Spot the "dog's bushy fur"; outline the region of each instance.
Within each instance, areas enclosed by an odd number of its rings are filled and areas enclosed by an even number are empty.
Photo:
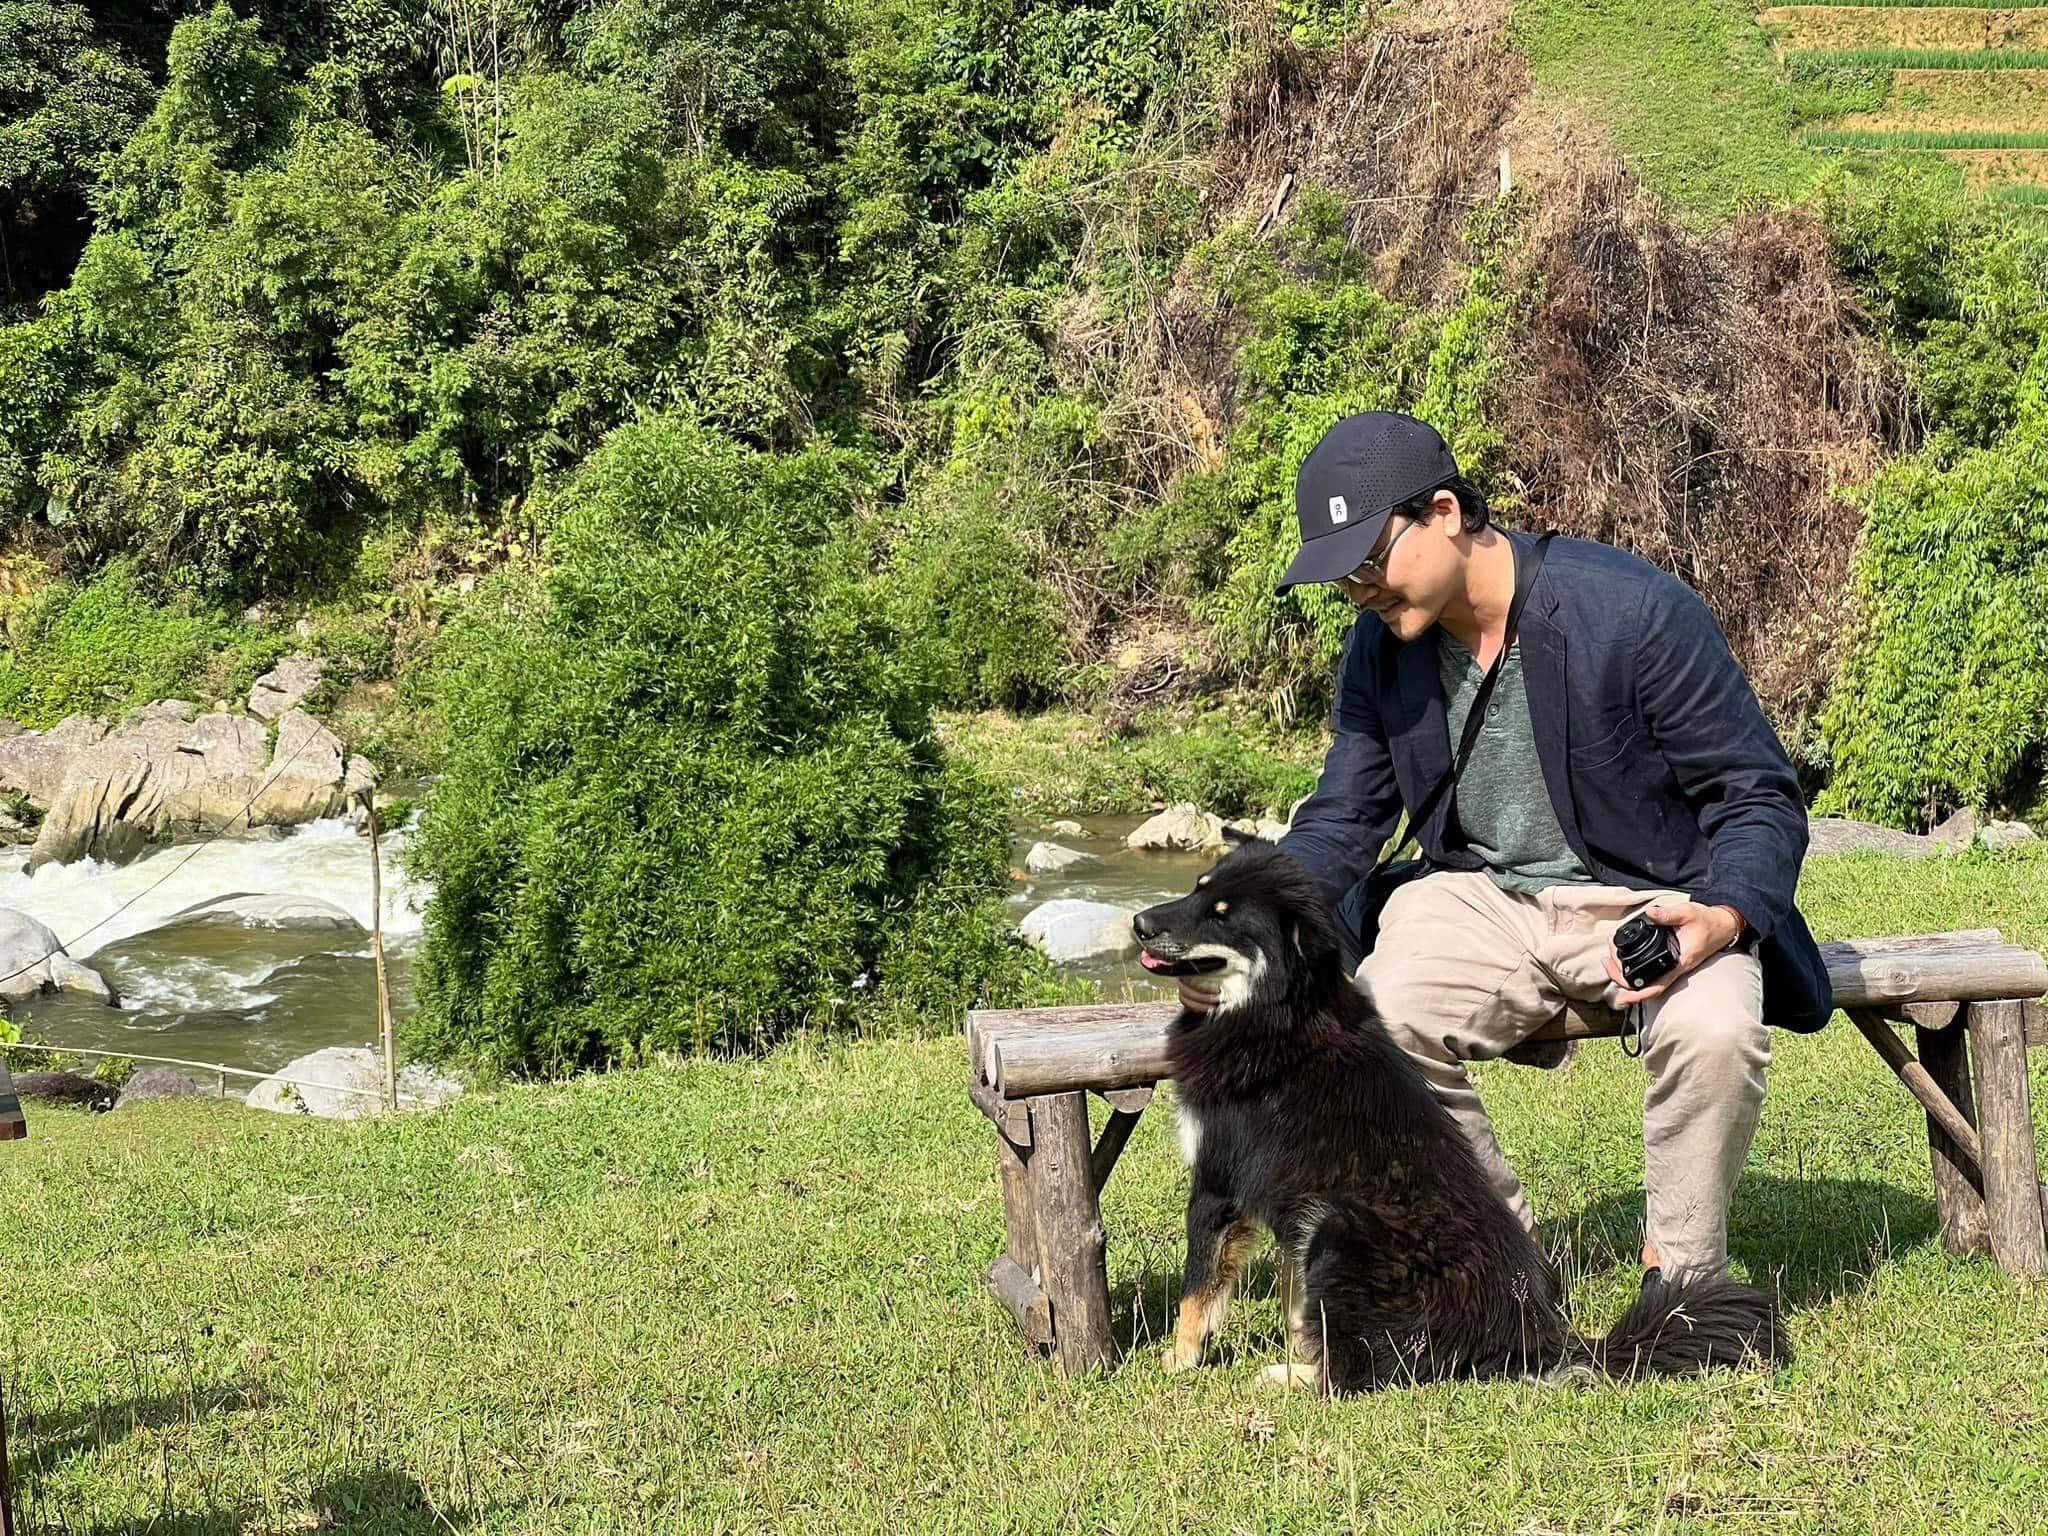
[[[1261,1227],[1277,1237],[1295,1351],[1308,1363],[1304,1377],[1337,1394],[1447,1377],[1549,1376],[1582,1367],[1612,1375],[1694,1372],[1755,1357],[1780,1362],[1788,1350],[1769,1298],[1718,1275],[1653,1280],[1610,1335],[1590,1340],[1570,1330],[1558,1279],[1538,1246],[1490,1184],[1456,1125],[1346,973],[1336,918],[1307,869],[1278,848],[1257,843],[1231,852],[1185,898],[1146,910],[1136,921],[1148,968],[1164,973],[1215,972],[1224,1000],[1209,1014],[1182,1013],[1171,1030],[1170,1051],[1191,1175],[1187,1267],[1178,1335],[1168,1367],[1196,1364]]]

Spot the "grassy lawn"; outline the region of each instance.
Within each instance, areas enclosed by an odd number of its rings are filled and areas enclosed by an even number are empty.
[[[1010,785],[1020,814],[1042,817],[1083,814],[1145,814],[1161,804],[1189,801],[1230,816],[1270,811],[1283,816],[1294,801],[1313,790],[1329,737],[1316,728],[1282,733],[1252,711],[1237,705],[1190,712],[1158,709],[1139,716],[1130,736],[1112,735],[1098,718],[1080,710],[1054,709],[1024,717],[996,711],[947,715],[940,728],[949,746],[999,783]]]
[[[212,1103],[149,1106],[100,1119],[38,1111],[30,1142],[0,1149],[7,1383],[18,1494],[32,1529],[96,1532],[1148,1531],[1165,1530],[1477,1532],[2034,1531],[2048,1484],[2048,1293],[1943,1255],[1934,1237],[1922,1119],[1863,1042],[1840,1024],[1817,1038],[1781,1037],[1766,1118],[1733,1218],[1739,1267],[1787,1297],[1799,1361],[1785,1373],[1617,1388],[1438,1387],[1340,1404],[1263,1395],[1252,1378],[1277,1349],[1279,1321],[1263,1267],[1228,1331],[1225,1363],[1194,1378],[1162,1376],[1153,1357],[1175,1295],[1184,1184],[1163,1114],[1147,1118],[1106,1197],[1117,1329],[1135,1352],[1110,1378],[1069,1383],[1025,1356],[977,1278],[1001,1242],[989,1128],[965,1101],[957,1040],[792,1045],[763,1060],[700,1063],[482,1094],[433,1117],[350,1126],[266,1117]],[[1498,1067],[1485,1086],[1546,1220],[1572,1235],[1583,1324],[1604,1327],[1624,1303],[1640,1208],[1639,1067],[1602,1046],[1555,1075]],[[2048,944],[2048,857],[1908,863],[1869,856],[1814,864],[1805,899],[1824,935],[1993,923]]]
[[[1793,79],[1783,76],[1772,58],[1769,37],[1748,0],[1663,0],[1648,6],[1631,0],[1516,0],[1511,15],[1511,40],[1529,59],[1543,92],[1584,104],[1609,130],[1630,166],[1677,210],[1700,223],[1716,223],[1747,203],[1795,201],[1826,170],[1826,157],[1797,143],[1797,129],[1814,120],[1853,110],[1873,110],[1883,99],[1884,85],[1874,77]]]

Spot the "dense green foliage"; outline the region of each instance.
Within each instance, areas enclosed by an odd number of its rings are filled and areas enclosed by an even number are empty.
[[[42,587],[31,599],[12,601],[5,614],[10,645],[0,652],[0,716],[33,727],[47,726],[72,713],[107,716],[158,698],[179,697],[207,700],[245,696],[249,683],[285,649],[284,639],[232,625],[224,616],[188,603],[165,605],[151,601],[128,563],[118,562],[85,586],[58,584]]]
[[[950,1017],[987,987],[1015,987],[1026,968],[984,899],[1003,880],[1008,832],[1001,798],[944,761],[933,738],[925,649],[895,627],[850,517],[862,466],[831,449],[768,456],[671,415],[619,431],[564,490],[552,570],[540,588],[506,577],[455,638],[438,688],[449,735],[448,766],[418,835],[415,866],[435,887],[420,963],[419,1045],[506,1067],[556,1069],[669,1049],[756,1044],[802,1024],[825,1027]]]
[[[443,768],[418,851],[432,888],[418,1043],[526,1069],[620,1060],[660,1046],[742,1046],[806,1025],[896,1027],[1029,982],[996,930],[1006,807],[946,761],[933,709],[1099,708],[1104,726],[1032,803],[1196,798],[1225,811],[1280,808],[1306,787],[1313,746],[1264,734],[1317,719],[1350,611],[1322,590],[1272,594],[1294,542],[1291,480],[1316,435],[1345,412],[1393,406],[1430,417],[1509,520],[1521,516],[1507,405],[1539,347],[1591,345],[1565,320],[1546,339],[1528,328],[1545,295],[1528,255],[1551,222],[1521,196],[1396,236],[1367,232],[1365,209],[1403,201],[1289,149],[1370,19],[1340,0],[779,0],[740,9],[693,0],[0,0],[0,239],[36,233],[41,266],[10,268],[0,306],[0,542],[39,555],[61,583],[16,615],[0,707],[34,723],[169,692],[222,696],[297,633],[380,685],[338,705],[352,739],[392,766]],[[1960,211],[1937,166],[1897,183],[1798,141],[1805,124],[1884,99],[1882,72],[1850,62],[1778,70],[1744,0],[1641,7],[1528,0],[1510,29],[1541,80],[1600,106],[1657,189],[1700,225],[1762,200],[1847,188],[1829,214],[1876,317],[1910,359],[1930,440],[1867,490],[1859,623],[1823,732],[1835,804],[1897,819],[2018,794],[2044,755],[2037,518],[2042,266],[2026,236]],[[1146,741],[1131,722],[1197,714],[1220,691],[1242,712]],[[1411,281],[1388,276],[1397,240],[1430,246]]]
[[[1987,217],[1921,184],[1899,177],[1886,198],[1838,211],[1843,259],[1911,347],[1910,361],[1937,428],[1922,451],[1892,464],[1860,493],[1869,519],[1858,571],[1859,628],[1821,724],[1833,771],[1823,804],[1894,822],[1936,818],[1955,806],[2007,803],[2028,793],[2048,757],[2048,232]]]

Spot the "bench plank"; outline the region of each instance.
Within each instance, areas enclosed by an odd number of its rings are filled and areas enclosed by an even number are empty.
[[[1156,1082],[1167,1075],[1166,1041],[1178,1004],[1162,1002],[1039,1009],[972,1011],[966,1025],[974,1072],[1002,1099],[1017,1099],[1081,1088],[1114,1089]],[[1999,941],[1996,929],[1833,942],[1820,947],[1840,1009],[1889,1009],[1925,1001],[1987,1001],[2036,998],[2048,992],[2048,962],[2031,950]],[[1620,1033],[1620,1015],[1597,1005],[1575,1005],[1564,1019],[1531,1037],[1537,1040],[1599,1038]]]

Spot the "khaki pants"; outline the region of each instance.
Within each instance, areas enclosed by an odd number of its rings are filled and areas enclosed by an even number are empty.
[[[1682,894],[1585,885],[1557,886],[1534,896],[1504,892],[1483,873],[1437,872],[1399,888],[1384,909],[1376,946],[1357,974],[1397,1043],[1413,1058],[1463,1131],[1501,1195],[1532,1230],[1534,1216],[1462,1063],[1496,1058],[1561,1014],[1568,1000],[1612,1002],[1614,989],[1601,964],[1616,925],[1653,901]],[[1730,950],[1712,958],[1643,1010],[1642,1059],[1650,1078],[1644,1113],[1647,1240],[1666,1272],[1726,1269],[1728,1204],[1749,1151],[1763,1103],[1770,1047],[1762,1016],[1762,976],[1755,956]]]

